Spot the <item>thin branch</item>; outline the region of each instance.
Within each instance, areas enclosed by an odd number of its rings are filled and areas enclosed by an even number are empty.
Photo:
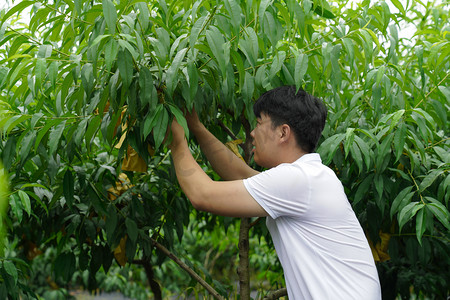
[[[238,245],[239,251],[239,264],[238,271],[239,281],[240,295],[240,299],[245,300],[250,300],[250,285],[249,262],[249,232],[250,226],[249,218],[241,218],[239,236],[239,241]]]
[[[161,251],[172,260],[177,264],[184,270],[194,279],[200,284],[216,299],[224,300],[224,298],[212,287],[194,271],[186,264],[182,261],[165,247],[161,244],[156,241],[155,239],[151,238],[152,243],[155,247]]]
[[[283,288],[276,291],[269,293],[265,298],[264,296],[263,300],[270,300],[279,299],[280,297],[287,296],[287,289],[285,288]]]
[[[77,21],[93,26],[91,25],[95,25],[94,24],[86,21],[77,17],[73,16],[71,16],[63,12],[62,12],[55,8],[41,1],[38,1],[42,4],[47,8],[51,9],[56,12],[62,15],[63,15],[68,18],[77,20]]]
[[[425,205],[426,205],[420,192],[420,189],[411,171],[411,170],[408,169],[408,173],[413,181],[414,184],[419,195],[421,202]]]
[[[26,35],[21,32],[14,29],[9,26],[8,25],[8,29],[22,36],[35,43],[39,45],[43,45],[43,43],[39,42],[40,41],[34,39],[30,36]],[[58,50],[53,47],[52,46],[52,51],[54,51],[58,53],[67,57],[70,57],[70,55]]]
[[[142,265],[145,271],[152,291],[155,298],[155,300],[162,300],[162,293],[161,288],[159,284],[155,279],[154,276],[153,267],[148,259],[142,259],[140,260],[133,260],[134,265],[135,264]]]
[[[435,147],[435,146],[448,140],[450,140],[450,137],[448,137],[446,138],[441,140],[425,148],[425,150]]]
[[[245,141],[242,147],[244,151],[244,158],[247,164],[249,163],[252,155],[252,150],[253,146],[252,143],[253,139],[251,136],[251,131],[252,131],[250,123],[246,117],[245,116],[244,111],[242,111],[240,118],[245,131],[245,135],[246,137]]]
[[[256,220],[251,223],[250,223],[249,227],[251,228],[257,225],[263,218],[264,217],[258,217]]]
[[[237,140],[238,138],[224,123],[220,120],[218,120],[218,123],[221,128],[229,135],[232,139]]]
[[[440,86],[442,82],[444,82],[450,74],[450,72],[448,72],[444,78],[435,86],[427,93],[423,99],[421,99],[414,108],[417,108],[427,97],[428,99],[428,97],[436,88],[436,87]]]

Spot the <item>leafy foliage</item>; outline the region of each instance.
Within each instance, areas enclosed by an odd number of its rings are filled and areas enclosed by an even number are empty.
[[[1,159],[10,176],[9,216],[10,240],[21,239],[20,255],[2,258],[0,294],[16,298],[20,293],[32,295],[25,287],[25,265],[34,263],[30,255],[35,249],[56,248],[53,271],[62,287],[68,283],[74,270],[88,271],[87,287],[94,290],[98,285],[95,274],[101,268],[107,272],[114,258],[120,264],[143,258],[160,267],[165,257],[153,248],[152,237],[169,248],[182,240],[191,209],[178,187],[163,144],[167,126],[174,116],[186,127],[180,110],[195,107],[209,128],[225,142],[227,138],[217,121],[229,127],[235,135],[243,139],[248,125],[253,123],[252,103],[264,91],[283,84],[292,84],[324,99],[329,109],[329,116],[319,151],[325,163],[335,169],[343,183],[360,221],[374,245],[379,242],[380,232],[390,234],[389,251],[391,261],[378,263],[385,293],[408,295],[410,285],[425,295],[443,298],[448,294],[449,235],[450,161],[448,136],[450,103],[449,74],[450,61],[448,3],[410,1],[405,8],[399,1],[391,1],[395,8],[382,1],[353,4],[319,1],[171,1],[52,1],[20,1],[0,13],[0,97]],[[134,154],[140,156],[141,173],[126,171]],[[401,37],[402,22],[415,26],[412,37]],[[224,220],[198,215],[212,225],[223,224]],[[29,21],[24,23],[22,18],[29,9]]]

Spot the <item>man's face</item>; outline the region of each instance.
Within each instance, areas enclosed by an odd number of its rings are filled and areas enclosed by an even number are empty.
[[[271,119],[266,113],[261,113],[261,118],[257,118],[257,124],[253,131],[250,133],[253,138],[253,147],[254,159],[257,164],[263,167],[270,168],[276,166],[277,148],[277,128],[273,128]]]

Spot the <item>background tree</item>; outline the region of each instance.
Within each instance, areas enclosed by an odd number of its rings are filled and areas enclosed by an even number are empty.
[[[180,110],[195,107],[210,130],[224,142],[241,139],[241,153],[246,161],[253,165],[249,152],[249,133],[254,122],[252,103],[265,91],[283,84],[293,84],[325,100],[329,115],[319,152],[325,163],[334,169],[343,183],[353,207],[372,245],[383,287],[384,298],[409,297],[412,287],[415,293],[440,298],[448,296],[449,233],[450,164],[448,124],[450,100],[449,73],[450,61],[448,3],[410,1],[406,7],[396,0],[391,3],[365,1],[355,4],[317,0],[255,1],[128,1],[41,0],[16,2],[0,13],[0,57],[1,157],[10,182],[7,249],[0,265],[0,296],[15,298],[40,292],[30,288],[37,270],[29,271],[38,256],[47,255],[52,264],[49,282],[61,289],[80,284],[92,290],[102,285],[100,273],[107,273],[114,262],[126,268],[131,264],[143,265],[155,298],[161,298],[163,293],[157,281],[164,282],[162,273],[170,256],[187,270],[201,272],[201,258],[179,259],[194,242],[193,233],[225,232],[240,225],[240,259],[239,274],[241,299],[249,299],[250,276],[248,270],[249,228],[253,236],[266,237],[264,223],[249,219],[235,220],[194,212],[178,187],[166,148],[162,145],[167,126],[175,115],[186,127]],[[232,297],[232,282],[219,283],[206,273],[196,278],[215,297]],[[254,283],[252,287],[265,296],[273,288]],[[402,37],[398,32],[406,25],[412,26],[412,36]],[[196,154],[206,169],[203,156]],[[271,284],[283,284],[277,278]],[[274,269],[281,275],[279,264]]]

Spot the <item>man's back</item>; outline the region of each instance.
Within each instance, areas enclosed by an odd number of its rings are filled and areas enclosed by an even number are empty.
[[[377,273],[369,246],[359,223],[348,201],[341,184],[332,170],[322,164],[318,154],[308,154],[291,164],[284,164],[246,180],[245,185],[250,193],[270,215],[267,219],[267,225],[283,267],[290,299],[380,299],[380,287]]]

